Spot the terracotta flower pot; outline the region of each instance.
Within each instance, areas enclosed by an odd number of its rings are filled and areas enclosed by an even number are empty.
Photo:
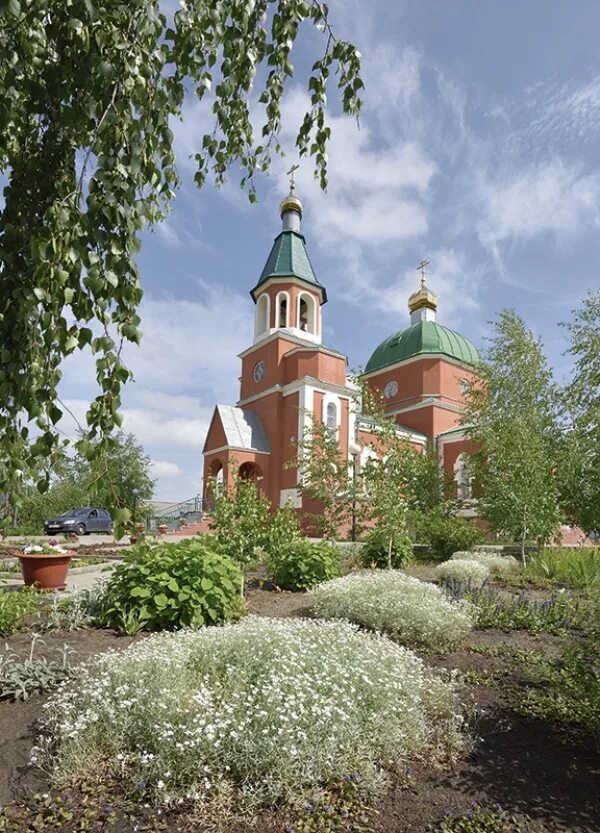
[[[71,558],[75,555],[74,551],[66,553],[50,554],[39,553],[23,554],[19,555],[24,583],[27,586],[35,586],[39,591],[50,590],[64,590],[66,586],[66,578]]]
[[[168,525],[166,524],[162,524],[157,527],[158,534],[161,535],[166,535],[168,532]]]

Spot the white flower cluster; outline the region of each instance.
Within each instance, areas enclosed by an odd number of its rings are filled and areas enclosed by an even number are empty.
[[[490,577],[490,569],[486,565],[470,559],[455,559],[453,558],[438,565],[435,571],[438,578],[445,582],[449,581],[465,583],[475,587],[483,585],[486,580]]]
[[[491,573],[500,576],[519,569],[519,563],[514,557],[501,555],[497,553],[484,552],[480,551],[460,551],[453,554],[450,560],[469,560],[483,565],[487,567]]]
[[[78,775],[94,767],[111,765],[124,778],[152,789],[162,804],[188,797],[201,803],[221,794],[235,794],[243,807],[279,800],[299,800],[312,788],[333,778],[359,773],[367,780],[377,777],[378,768],[404,767],[409,758],[433,759],[451,756],[463,749],[462,719],[454,682],[441,680],[410,651],[377,634],[368,634],[347,623],[298,620],[271,620],[252,617],[237,625],[157,634],[120,652],[107,652],[77,667],[74,678],[47,703],[46,723],[51,742],[37,749],[37,760],[53,766],[56,775]]]
[[[452,645],[461,641],[473,627],[474,619],[472,606],[467,602],[451,602],[439,587],[426,583],[395,570],[377,570],[354,573],[319,585],[312,592],[315,602],[314,611],[317,616],[329,619],[343,619],[390,634],[406,644],[436,648]]]

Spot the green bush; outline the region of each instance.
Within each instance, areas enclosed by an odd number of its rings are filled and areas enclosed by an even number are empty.
[[[436,560],[444,561],[450,558],[455,552],[468,550],[477,544],[481,543],[483,536],[479,529],[461,518],[447,515],[441,510],[434,510],[427,513],[413,513],[411,517],[415,540],[419,543],[428,544]]]
[[[291,540],[285,547],[280,547],[277,553],[269,556],[269,566],[273,582],[281,588],[294,591],[307,590],[320,583],[340,575],[340,551],[334,546],[324,543],[312,543],[305,539]]]
[[[0,590],[0,635],[6,635],[23,628],[27,616],[35,611],[39,603],[39,596],[36,590],[32,587],[25,587],[16,591],[4,590]]]
[[[369,532],[361,549],[361,560],[364,567],[376,566],[378,568],[388,568],[388,542],[376,527]],[[403,535],[395,537],[392,543],[391,562],[392,568],[399,568],[409,563],[413,558],[413,546],[408,536]]]
[[[159,630],[201,626],[229,621],[241,612],[241,572],[238,566],[212,546],[208,540],[191,539],[172,544],[151,545],[144,543],[133,549],[123,562],[115,568],[107,585],[100,620],[103,624],[132,633],[139,630]]]
[[[270,516],[267,527],[263,547],[269,558],[277,558],[279,552],[285,549],[291,541],[296,541],[302,538],[298,516],[295,510],[288,502],[284,508],[275,510]]]

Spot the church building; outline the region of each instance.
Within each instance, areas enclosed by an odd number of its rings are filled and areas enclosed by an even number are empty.
[[[203,450],[205,495],[211,478],[227,483],[232,471],[256,480],[275,508],[291,501],[296,508],[310,510],[297,490],[297,471],[293,465],[310,418],[323,421],[336,436],[352,470],[364,463],[374,436],[372,422],[358,411],[355,386],[347,379],[347,357],[322,342],[322,314],[328,296],[312,265],[301,230],[302,204],[296,195],[293,178],[290,193],[280,205],[282,226],[255,286],[249,291],[255,305],[254,342],[241,353],[240,398],[235,405],[219,404],[215,407]],[[460,425],[466,383],[474,376],[479,358],[475,346],[465,337],[436,322],[438,300],[426,284],[423,264],[420,288],[407,299],[410,319],[406,327],[385,338],[367,361],[364,372],[365,381],[383,395],[387,413],[394,416],[400,432],[420,454],[431,441],[438,452],[441,469],[456,481],[459,496],[468,497],[463,454],[470,446]]]

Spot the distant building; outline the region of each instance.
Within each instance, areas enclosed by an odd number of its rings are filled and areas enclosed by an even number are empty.
[[[215,408],[204,447],[204,484],[213,477],[226,483],[233,468],[243,476],[257,479],[274,507],[283,506],[290,500],[296,508],[312,510],[297,492],[297,471],[289,465],[297,459],[297,446],[311,418],[320,420],[336,433],[343,454],[360,466],[371,452],[369,443],[373,438],[373,422],[357,412],[355,389],[347,378],[347,357],[322,343],[322,310],[328,294],[313,269],[300,228],[303,209],[292,184],[290,193],[281,204],[282,229],[276,238],[257,283],[250,292],[255,305],[254,341],[241,355],[240,398],[235,405],[218,404]],[[469,339],[436,322],[438,300],[427,286],[423,270],[420,288],[408,299],[410,325],[386,338],[375,350],[365,366],[364,376],[370,386],[382,393],[387,413],[395,417],[399,429],[418,453],[432,440],[438,450],[441,468],[455,480],[460,498],[471,495],[463,458],[470,445],[460,425],[466,384],[473,379],[479,355]]]

